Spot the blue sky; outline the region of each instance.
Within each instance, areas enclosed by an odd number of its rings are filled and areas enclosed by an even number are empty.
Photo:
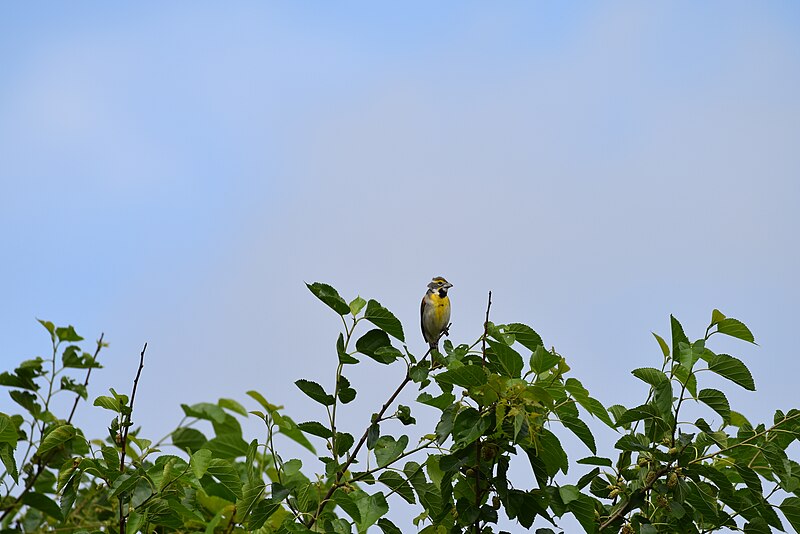
[[[179,404],[234,397],[256,388],[300,420],[314,418],[316,407],[291,384],[302,377],[330,383],[338,321],[303,287],[303,281],[327,281],[348,297],[376,298],[402,318],[413,350],[424,351],[416,329],[419,300],[431,276],[442,274],[454,283],[453,339],[472,340],[480,331],[487,290],[493,290],[495,321],[529,323],[567,358],[576,375],[603,403],[639,403],[645,392],[628,371],[659,363],[651,331],[667,333],[670,312],[680,317],[690,336],[700,337],[714,307],[749,324],[760,347],[721,344],[716,347],[744,357],[754,374],[759,391],[748,395],[726,386],[733,407],[757,421],[796,404],[796,319],[800,182],[800,9],[792,3],[424,3],[396,5],[352,3],[194,4],[4,6],[0,24],[0,176],[4,191],[0,212],[2,366],[46,352],[48,341],[35,317],[73,324],[89,340],[104,332],[111,345],[90,392],[99,396],[107,387],[128,388],[142,343],[151,343],[136,408],[139,421],[153,436],[169,431],[180,418]],[[403,371],[367,365],[353,373],[361,402],[350,415],[354,433]],[[83,412],[84,422],[102,431],[104,423]],[[11,401],[0,397],[0,410],[12,410]]]

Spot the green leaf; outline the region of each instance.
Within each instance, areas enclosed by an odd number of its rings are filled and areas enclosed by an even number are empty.
[[[662,353],[665,358],[668,358],[670,354],[670,349],[668,345],[664,339],[659,335],[654,332],[651,332],[657,341],[662,351]]]
[[[338,457],[345,455],[347,453],[354,443],[354,438],[351,434],[347,433],[337,432],[336,435],[334,455]]]
[[[709,370],[723,377],[728,379],[750,391],[755,391],[755,384],[752,376],[750,372],[743,362],[736,358],[725,354],[717,354],[711,358],[708,364]]]
[[[781,511],[792,526],[797,532],[800,532],[800,498],[793,496],[785,498],[779,507]]]
[[[391,342],[387,333],[380,329],[374,329],[367,332],[356,341],[356,350],[361,353],[366,355],[380,363],[387,364],[392,363],[401,355],[398,350],[391,346]],[[387,348],[392,349],[387,352]]]
[[[524,324],[518,323],[513,323],[506,325],[505,333],[514,335],[517,342],[518,342],[531,351],[535,351],[538,347],[543,345],[541,337],[530,327]]]
[[[333,495],[333,501],[338,506],[357,523],[361,523],[361,513],[353,495],[345,492],[338,488]]]
[[[395,471],[385,471],[379,476],[378,480],[387,486],[410,504],[415,504],[416,500],[415,501],[414,493],[411,487],[404,477]]]
[[[359,296],[351,301],[349,305],[350,311],[354,317],[363,309],[366,304],[365,300]]]
[[[60,327],[56,328],[55,333],[60,342],[78,342],[84,339],[75,332],[74,327],[70,325],[67,327]]]
[[[672,353],[673,359],[677,359],[679,352],[679,344],[682,343],[689,345],[690,343],[684,332],[683,328],[679,321],[672,315],[670,315],[672,342]]]
[[[235,465],[232,461],[213,457],[210,461],[206,472],[217,480],[234,495],[240,499],[243,497],[242,488],[243,484]]]
[[[11,418],[7,414],[0,413],[0,443],[8,443],[15,449],[18,439],[18,434],[15,426]]]
[[[202,445],[203,448],[210,450],[215,458],[226,459],[233,459],[247,455],[249,445],[242,437],[234,434],[220,434],[209,440]]]
[[[643,443],[637,436],[626,434],[621,437],[615,444],[615,448],[625,451],[644,451],[649,450],[649,446],[647,443]]]
[[[261,500],[256,505],[247,521],[247,530],[252,531],[260,529],[269,518],[281,508],[280,502],[271,498],[269,499]]]
[[[598,400],[589,396],[589,393],[577,379],[572,378],[568,378],[565,383],[565,388],[583,408],[613,429],[615,426],[609,417],[608,412]]]
[[[172,434],[172,444],[177,447],[185,451],[197,451],[208,441],[205,435],[201,432],[193,428],[182,427],[175,430]]]
[[[7,472],[11,475],[15,482],[19,482],[19,474],[14,456],[14,445],[7,443],[0,443],[0,458]]]
[[[401,322],[387,309],[374,299],[369,299],[364,317],[373,324],[387,333],[401,341],[405,341]]]
[[[365,533],[374,523],[388,512],[389,508],[383,493],[379,492],[372,495],[367,494],[363,492],[356,492],[355,500],[361,515],[361,520],[358,524],[359,533]]]
[[[33,492],[29,492],[23,495],[22,500],[23,504],[40,511],[60,521],[64,519],[60,508],[57,503],[42,493]]]
[[[256,507],[257,503],[266,492],[266,486],[263,481],[257,480],[259,481],[248,482],[243,485],[242,490],[242,498],[238,500],[236,504],[237,510],[237,514],[249,515]]]
[[[520,354],[506,344],[487,339],[492,351],[487,351],[487,362],[497,372],[503,376],[514,378],[519,378],[521,375],[521,371],[524,365],[523,360]]]
[[[377,521],[377,526],[381,529],[383,534],[402,534],[402,532],[399,528],[386,518],[382,518]]]
[[[654,368],[640,368],[632,371],[633,375],[643,381],[652,386],[656,386],[664,382],[668,382],[669,379],[664,372]]]
[[[325,392],[321,385],[320,385],[315,382],[303,379],[295,381],[295,385],[304,393],[312,399],[326,406],[331,406],[336,402],[333,396]]]
[[[534,373],[540,374],[554,367],[561,361],[561,357],[549,351],[545,350],[543,346],[536,347],[530,358],[529,364]]]
[[[649,419],[660,419],[658,411],[652,405],[646,404],[628,410],[619,417],[616,424],[619,426],[640,420]]]
[[[289,417],[284,415],[275,418],[281,433],[298,444],[302,446],[316,455],[315,449],[294,421]]]
[[[721,416],[724,422],[728,422],[730,418],[730,405],[724,393],[715,389],[703,389],[698,394],[698,400],[699,400],[707,405]]]
[[[576,462],[579,464],[592,465],[610,467],[614,464],[610,459],[601,457],[593,456],[584,458],[580,459]]]
[[[415,424],[416,420],[411,414],[411,410],[409,406],[399,405],[397,411],[395,415],[400,422],[404,425],[408,425]]]
[[[672,382],[669,380],[658,385],[653,388],[653,404],[661,415],[663,417],[667,417],[667,414],[670,414],[672,409],[673,397]]]
[[[404,451],[408,444],[409,438],[405,435],[400,436],[397,440],[392,436],[386,435],[380,437],[377,441],[373,450],[379,467],[383,467],[390,464],[400,456]]]
[[[357,394],[356,390],[350,386],[350,382],[344,375],[340,375],[339,380],[339,385],[337,394],[339,399],[341,400],[344,405],[354,400]]]
[[[338,337],[336,346],[339,363],[345,365],[356,364],[360,361],[351,355],[346,352],[343,334],[340,333]]]
[[[380,437],[380,428],[379,424],[373,423],[368,429],[366,444],[368,450],[373,450],[375,445]]]
[[[481,416],[478,411],[471,407],[465,409],[458,413],[455,419],[452,432],[454,444],[458,448],[466,447],[475,441],[490,427],[491,423],[490,418]]]
[[[297,425],[300,430],[307,433],[318,436],[325,439],[328,439],[332,437],[332,432],[326,427],[320,423],[315,421],[300,423]]]
[[[713,309],[715,310],[712,310],[712,314],[710,326],[716,325],[717,324],[726,318],[726,316],[721,312],[717,309]]]
[[[258,392],[254,390],[246,391],[246,394],[255,400],[265,409],[271,414],[277,412],[281,407],[275,405],[270,403]]]
[[[55,428],[46,435],[42,441],[36,454],[41,457],[48,452],[62,445],[77,435],[76,429],[71,425],[62,425]]]
[[[350,307],[332,286],[319,282],[310,284],[306,283],[306,285],[311,292],[319,299],[340,315],[345,315],[350,313],[351,311]]]
[[[590,497],[581,493],[578,498],[567,503],[567,507],[572,513],[587,533],[588,532],[595,532],[597,527],[595,517],[595,511],[594,500]]]
[[[717,332],[749,342],[755,344],[753,335],[749,329],[741,322],[735,319],[729,318],[725,318],[717,323]]]
[[[41,324],[41,325],[45,327],[48,332],[50,333],[51,337],[51,338],[54,342],[56,338],[55,331],[55,326],[52,322],[39,319],[36,320]]]
[[[580,492],[576,486],[570,485],[563,485],[558,488],[559,494],[563,503],[568,504],[573,501],[578,499],[580,495]]]
[[[75,345],[70,345],[63,351],[62,358],[63,367],[80,369],[99,368],[103,367],[95,361],[93,355],[86,353],[81,353],[80,348]]]
[[[707,521],[715,521],[718,517],[717,503],[716,498],[709,495],[696,483],[692,481],[686,481],[690,489],[686,496],[686,500],[694,508],[696,513],[698,513]]]
[[[487,376],[486,372],[482,367],[475,365],[470,365],[453,369],[440,373],[434,377],[438,384],[449,384],[467,388],[479,386],[487,383]]]
[[[191,455],[190,464],[190,468],[197,479],[202,478],[205,474],[212,458],[212,452],[207,449],[201,449]]]
[[[94,401],[93,405],[112,411],[116,413],[120,413],[121,409],[120,404],[118,400],[108,396],[98,396]]]
[[[76,475],[71,477],[62,487],[59,491],[60,497],[60,506],[59,506],[62,517],[67,517],[73,506],[77,497],[77,492],[81,479],[81,472]]]
[[[697,361],[701,358],[705,350],[705,340],[702,339],[697,341],[693,344],[689,344],[681,342],[679,344],[678,358],[681,365],[688,369],[692,369]]]
[[[443,410],[455,402],[455,396],[451,393],[446,392],[436,397],[431,396],[429,393],[423,392],[416,398],[417,402]]]
[[[559,415],[560,420],[563,425],[577,436],[589,449],[594,455],[597,452],[596,447],[595,440],[588,426],[583,421],[576,417],[563,416]]]
[[[236,401],[232,399],[222,398],[218,400],[218,405],[222,408],[227,409],[242,416],[247,417],[249,412],[245,409],[242,405]]]
[[[181,407],[187,417],[194,417],[199,419],[206,420],[216,423],[224,423],[228,416],[222,408],[215,404],[207,403],[197,403],[190,406],[185,404],[181,404]]]
[[[110,489],[112,490],[109,496],[112,498],[131,491],[143,477],[143,472],[140,470],[132,474],[122,474],[116,479]]]
[[[761,481],[759,476],[756,472],[745,465],[737,463],[733,465],[737,472],[749,489],[757,494],[761,495],[763,493]]]
[[[555,476],[560,469],[566,475],[569,467],[568,457],[559,440],[554,434],[545,428],[542,428],[539,434],[533,437],[535,446],[535,457],[542,461],[547,475],[551,478]],[[532,449],[526,449],[530,460]]]

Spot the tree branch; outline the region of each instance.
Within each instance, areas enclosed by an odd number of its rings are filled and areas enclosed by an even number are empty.
[[[353,462],[367,439],[370,428],[375,421],[380,421],[383,416],[400,393],[411,380],[410,372],[407,368],[406,375],[403,380],[397,388],[383,405],[380,411],[374,415],[373,419],[365,430],[355,447],[352,451],[343,465],[337,471],[335,480],[319,504],[317,511],[306,526],[309,529],[314,525],[335,491],[338,487],[345,473]],[[421,361],[425,359],[430,354],[432,349],[428,349]],[[335,449],[333,452],[335,457]]]

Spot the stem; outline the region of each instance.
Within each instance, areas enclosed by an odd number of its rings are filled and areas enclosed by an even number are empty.
[[[85,389],[88,385],[89,380],[94,364],[96,363],[97,357],[103,345],[104,332],[102,333],[97,342],[97,346],[91,361],[90,366],[87,371],[83,386]],[[77,394],[69,416],[67,420],[67,424],[71,424],[72,419],[74,415],[78,404],[81,397]]]
[[[339,385],[343,368],[343,363],[339,362],[335,375],[334,396],[334,401],[331,412],[329,410],[329,419],[332,433],[331,442],[331,447],[335,456],[336,446],[336,420],[339,392]],[[341,316],[345,329],[346,339],[345,337],[344,349],[346,353],[353,333],[358,323],[358,319],[353,318],[353,323],[350,329],[348,329],[344,318],[345,317]]]
[[[341,481],[349,467],[355,459],[361,448],[367,440],[369,430],[373,423],[372,420],[367,427],[345,462],[337,472],[334,482],[328,490],[326,494],[320,502],[317,510],[305,528],[311,529],[329,502],[331,497]],[[411,380],[409,371],[407,370],[406,375],[401,383],[384,404],[381,409],[374,417],[375,420],[380,420],[400,393]],[[429,355],[432,349],[429,349],[422,358],[423,359]]]
[[[123,427],[121,432],[120,449],[120,464],[119,469],[122,474],[125,470],[125,462],[127,443],[129,431],[131,424],[131,420],[138,383],[144,364],[144,359],[147,348],[147,343],[145,343],[141,352],[139,364],[134,380],[132,390],[130,402],[130,410],[126,418],[123,416]],[[120,534],[126,534],[126,523],[127,517],[124,513],[124,495],[119,495],[119,512]]]
[[[55,380],[56,368],[56,360],[58,347],[61,342],[53,342],[52,367],[52,371],[51,375],[48,380],[48,393],[45,402],[43,413],[46,414],[49,409],[49,404],[53,394],[53,384]],[[42,440],[44,438],[44,434],[45,424],[42,420],[40,430]]]
[[[479,510],[482,497],[480,489],[481,457],[482,441],[480,435],[476,441],[476,458],[475,481],[475,507]],[[485,315],[484,330],[482,338],[481,352],[482,356],[482,367],[486,368],[486,340],[488,336],[489,312],[490,314],[492,291],[488,292],[488,302]],[[474,521],[474,528],[475,534],[480,534],[480,516]],[[483,406],[480,406],[482,412]]]
[[[0,515],[0,522],[4,521],[23,499],[25,495],[29,493],[44,470],[47,463],[57,451],[53,450],[43,458],[40,458],[36,464],[36,470],[28,480],[24,488],[21,492],[8,507],[4,509],[2,515]],[[56,369],[56,360],[58,347],[60,343],[53,338],[53,348],[52,367],[53,371],[49,381],[48,395],[44,402],[44,413],[48,412]],[[26,452],[20,465],[26,465],[28,457],[33,447],[33,434],[36,427],[34,418],[31,422],[31,434],[29,443]],[[102,345],[103,334],[101,333],[97,348],[93,357],[92,363],[95,362]],[[81,396],[77,396],[69,417],[66,424],[70,424],[80,397]],[[90,367],[85,378],[84,387],[88,384],[89,376],[92,367]],[[42,422],[40,441],[44,436],[44,422]]]

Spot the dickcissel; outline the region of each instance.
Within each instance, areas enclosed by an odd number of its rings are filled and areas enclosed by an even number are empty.
[[[438,342],[441,336],[448,333],[449,324],[451,312],[451,304],[447,292],[452,286],[444,277],[435,277],[428,285],[428,289],[422,300],[421,307],[421,326],[424,339],[429,343],[431,350],[438,349]]]

